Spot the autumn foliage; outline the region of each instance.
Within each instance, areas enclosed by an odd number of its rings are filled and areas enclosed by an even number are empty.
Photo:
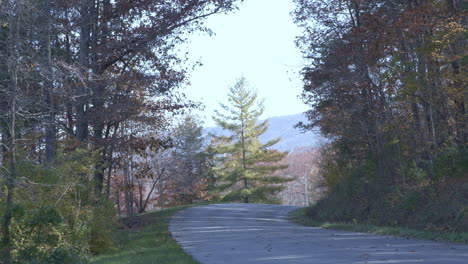
[[[148,193],[160,176],[149,163],[148,150],[159,154],[172,145],[167,132],[174,116],[197,105],[174,90],[187,84],[187,73],[191,67],[177,51],[178,45],[185,43],[190,33],[209,31],[202,23],[208,16],[231,11],[236,8],[236,1],[191,0],[179,1],[42,0],[13,0],[0,2],[0,208],[3,263],[80,263],[92,253],[100,253],[112,246],[110,224],[115,214],[111,200],[130,213],[145,210]],[[46,240],[33,240],[44,229],[52,230]],[[16,229],[19,225],[30,233],[19,236]],[[53,194],[35,191],[49,185]],[[32,218],[40,222],[36,225],[26,226]],[[62,156],[74,156],[77,160],[63,160]],[[80,168],[76,170],[56,170],[63,167]],[[42,200],[41,195],[50,195],[50,200]],[[26,246],[20,243],[26,243],[28,251],[17,251]],[[26,167],[31,173],[22,174]],[[47,219],[48,213],[57,217]],[[120,205],[120,196],[126,197]],[[30,200],[43,201],[35,204]]]
[[[325,178],[334,191],[314,214],[318,215],[324,212],[323,217],[333,216],[334,220],[349,221],[355,219],[391,225],[395,224],[429,228],[443,228],[449,230],[467,230],[462,223],[466,216],[467,199],[459,193],[466,192],[467,156],[466,72],[467,68],[466,45],[466,4],[462,1],[386,1],[382,0],[310,1],[296,0],[297,7],[295,12],[296,22],[305,30],[298,42],[308,60],[308,64],[303,70],[304,90],[301,98],[312,108],[307,112],[309,122],[301,125],[306,129],[318,126],[332,141],[326,156],[328,160],[322,167]],[[342,208],[333,213],[325,208]],[[431,200],[431,193],[441,198]],[[451,203],[446,195],[455,197]],[[441,204],[449,203],[445,210]]]

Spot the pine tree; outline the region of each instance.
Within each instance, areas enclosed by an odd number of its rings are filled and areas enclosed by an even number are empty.
[[[199,189],[203,186],[205,181],[204,176],[205,173],[208,169],[208,158],[204,150],[206,147],[203,132],[202,121],[195,116],[191,115],[186,115],[174,129],[173,134],[173,140],[174,146],[171,152],[171,157],[173,161],[170,170],[175,182],[175,193],[177,193],[177,201],[183,203],[191,203],[195,200],[205,198],[200,195]]]
[[[259,118],[264,110],[262,103],[258,101],[256,92],[248,87],[246,80],[242,77],[230,88],[228,96],[229,105],[221,104],[221,108],[225,110],[225,115],[216,110],[215,122],[225,130],[231,133],[227,136],[214,136],[212,150],[215,154],[216,166],[212,169],[217,177],[217,191],[222,200],[231,201],[274,203],[279,200],[274,196],[284,188],[281,184],[290,180],[273,175],[274,172],[285,168],[288,166],[278,164],[288,153],[268,149],[278,142],[279,138],[263,144],[259,141],[260,136],[268,130],[268,120],[259,122]]]

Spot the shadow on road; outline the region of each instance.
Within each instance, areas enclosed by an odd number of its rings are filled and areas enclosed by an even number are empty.
[[[300,207],[288,206],[248,204],[219,204],[192,208],[177,213],[172,219],[170,230],[174,237],[187,253],[192,255],[203,264],[242,263],[318,263],[439,263],[468,263],[468,246],[407,239],[396,237],[328,230],[318,228],[301,226],[288,221],[287,216],[291,211]]]

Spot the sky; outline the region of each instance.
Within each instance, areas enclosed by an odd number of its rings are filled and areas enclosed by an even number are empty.
[[[233,13],[211,16],[206,21],[206,26],[214,32],[213,36],[198,34],[191,36],[187,50],[189,54],[189,61],[194,62],[198,60],[203,64],[191,71],[190,84],[183,91],[189,99],[201,102],[205,105],[204,111],[199,113],[204,120],[204,126],[215,126],[212,118],[215,109],[220,109],[219,103],[227,101],[226,97],[228,90],[240,76],[245,76],[251,87],[257,89],[258,97],[264,99],[265,112],[261,118],[295,114],[306,111],[307,107],[298,97],[301,92],[302,84],[299,72],[303,66],[303,61],[301,53],[294,43],[295,37],[300,35],[301,31],[293,22],[290,12],[295,8],[292,0],[247,0],[240,4],[240,8]]]

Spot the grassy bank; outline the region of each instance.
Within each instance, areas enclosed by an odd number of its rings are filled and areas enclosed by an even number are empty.
[[[148,264],[154,263],[163,264],[193,264],[198,263],[181,249],[168,231],[168,226],[172,215],[179,211],[192,206],[180,206],[160,211],[142,214],[129,218],[122,219],[122,227],[116,234],[117,248],[106,254],[93,257],[91,264],[137,264],[141,263]]]
[[[296,223],[308,226],[322,227],[323,228],[366,233],[370,233],[382,235],[391,235],[412,238],[440,241],[444,241],[468,244],[468,233],[464,232],[442,232],[424,231],[401,227],[391,227],[377,226],[368,224],[348,223],[344,223],[320,221],[315,220],[307,215],[307,208],[302,208],[294,211],[290,214],[290,220]]]

